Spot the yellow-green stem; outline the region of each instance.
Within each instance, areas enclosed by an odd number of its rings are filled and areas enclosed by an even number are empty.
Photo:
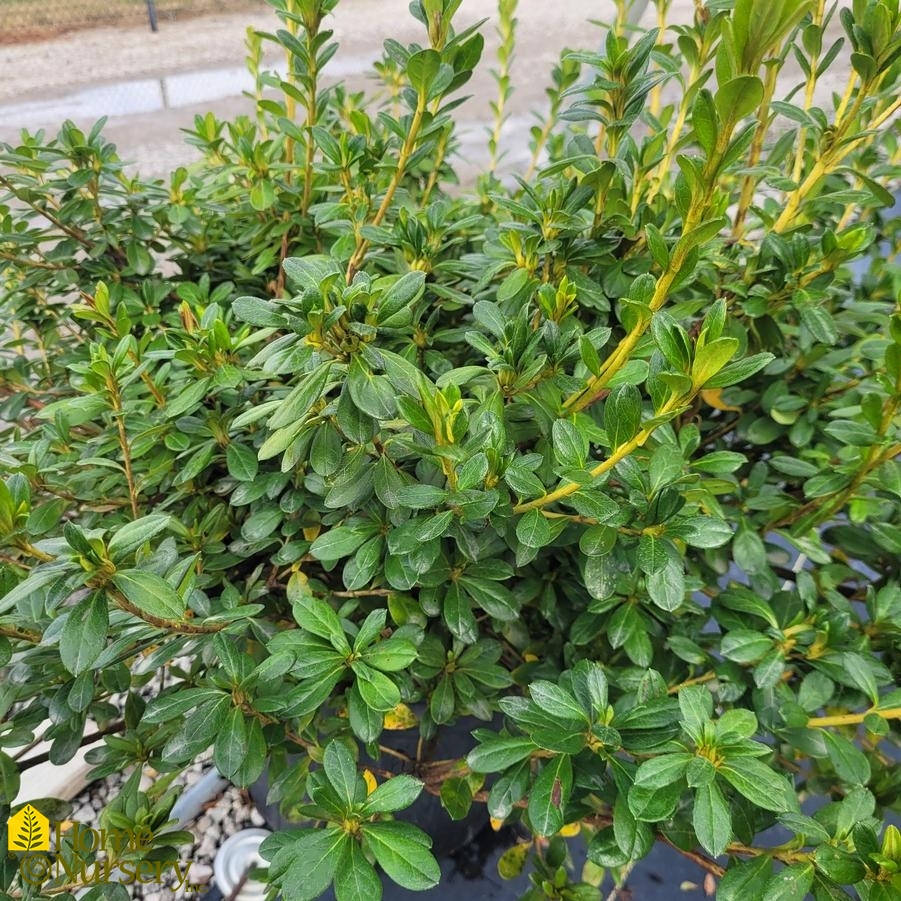
[[[764,95],[758,111],[758,124],[749,153],[747,164],[747,168],[755,168],[761,157],[765,139],[769,127],[770,107],[776,86],[778,71],[777,66],[771,65],[767,70],[766,77],[764,81]],[[743,234],[747,213],[753,200],[757,184],[755,176],[749,174],[744,177],[740,199],[733,223],[732,235],[734,240],[740,240]]]
[[[658,47],[662,46],[667,25],[667,16],[669,0],[660,0],[656,3],[657,13],[657,23],[658,33],[656,43]],[[661,81],[652,88],[649,100],[649,110],[651,115],[656,119],[659,114],[661,106],[663,82]]]
[[[774,232],[781,232],[790,227],[803,201],[823,177],[832,171],[863,141],[872,140],[872,134],[901,109],[901,97],[896,98],[886,109],[869,123],[865,132],[847,141],[843,141],[854,122],[867,93],[867,86],[863,84],[848,115],[837,116],[831,149],[818,158],[811,170],[798,187],[787,195],[785,206],[773,226]]]
[[[129,498],[132,514],[135,519],[139,517],[138,500],[138,494],[132,466],[130,444],[128,439],[124,421],[124,411],[122,407],[119,386],[111,376],[107,384],[113,415],[116,421],[120,447],[123,457],[123,463],[129,494]]]
[[[389,209],[394,196],[404,175],[408,161],[414,150],[421,128],[426,106],[425,97],[421,92],[410,126],[399,155],[397,166],[381,203],[371,223],[374,227],[380,225]],[[365,259],[369,244],[362,236],[358,236],[356,247],[347,268],[346,280],[349,285]]]
[[[597,478],[613,469],[616,465],[645,443],[660,424],[653,424],[642,429],[629,441],[624,443],[614,450],[611,456],[590,470],[591,477]],[[534,500],[516,505],[513,509],[514,513],[518,514],[541,508],[570,496],[585,486],[579,483],[571,483],[562,486]],[[689,398],[677,398],[673,397],[658,411],[657,416],[663,416],[685,403]]]
[[[818,75],[819,56],[817,52],[809,61],[810,69],[805,88],[805,97],[803,109],[806,113],[812,107]],[[796,182],[800,179],[803,168],[807,131],[806,126],[801,126],[798,133],[796,153],[793,169],[792,179]],[[813,24],[818,27],[822,27],[825,5],[825,0],[818,0],[817,8],[813,18]]]
[[[867,711],[851,714],[846,714],[809,718],[806,725],[810,728],[823,728],[837,726],[861,724],[868,715],[876,715],[886,720],[901,719],[901,707],[880,710],[875,708]]]

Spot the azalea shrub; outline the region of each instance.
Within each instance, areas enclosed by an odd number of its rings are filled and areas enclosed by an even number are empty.
[[[85,743],[95,777],[135,768],[102,817],[109,827],[153,829],[152,855],[185,839],[167,827],[179,774],[204,754],[237,786],[268,778],[270,801],[298,824],[265,840],[266,877],[286,901],[312,900],[333,884],[339,901],[380,898],[380,872],[408,889],[429,890],[441,877],[430,835],[404,814],[417,798],[431,795],[447,823],[479,812],[520,835],[501,860],[502,874],[533,873],[527,899],[599,899],[606,876],[619,886],[658,841],[687,855],[718,884],[718,898],[891,901],[901,889],[899,722],[901,718],[901,325],[896,207],[901,16],[896,0],[771,0],[764,15],[748,0],[697,3],[691,21],[669,22],[669,0],[654,0],[659,28],[631,28],[626,4],[548,73],[548,100],[531,129],[532,163],[522,172],[504,168],[504,126],[516,80],[516,0],[498,4],[496,82],[483,174],[470,184],[456,177],[458,107],[483,53],[485,24],[469,22],[459,0],[413,0],[419,41],[386,40],[374,90],[358,94],[327,76],[336,47],[328,22],[338,0],[273,0],[273,32],[247,36],[256,115],[229,121],[199,116],[188,137],[203,161],[156,181],[133,174],[97,129],[23,135],[0,152],[0,466],[0,823],[28,800],[47,814],[67,809],[58,799],[18,799],[23,748],[42,733],[52,762],[64,766]],[[28,887],[13,856],[0,859],[0,898],[70,896],[64,878]],[[470,751],[450,760],[437,751],[464,717]],[[572,868],[566,843],[579,834],[588,846],[585,869]],[[283,71],[263,67],[265,46],[283,51]],[[57,853],[94,860],[65,837]],[[415,753],[398,750],[399,735],[413,734]]]

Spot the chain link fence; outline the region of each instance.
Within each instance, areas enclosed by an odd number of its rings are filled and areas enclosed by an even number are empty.
[[[204,14],[232,12],[261,7],[263,0],[0,0],[0,45],[46,39],[78,29],[107,26],[139,26],[144,23],[151,31],[168,23]]]

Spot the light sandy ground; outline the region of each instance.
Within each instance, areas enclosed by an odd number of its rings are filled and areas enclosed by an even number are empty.
[[[145,27],[86,30],[42,43],[0,47],[0,141],[15,141],[21,126],[54,128],[67,116],[88,127],[101,113],[111,116],[104,133],[143,171],[160,174],[194,158],[194,150],[184,144],[180,130],[191,126],[194,116],[210,110],[227,117],[251,110],[250,101],[241,95],[246,27],[269,31],[279,24],[268,7],[257,12],[220,15],[164,24],[156,35]],[[504,131],[507,170],[516,170],[528,156],[528,129],[533,124],[532,111],[543,108],[550,71],[564,48],[589,48],[601,45],[603,33],[590,19],[610,21],[614,13],[613,0],[520,0],[514,82],[517,88],[509,106],[510,119]],[[341,0],[330,23],[341,49],[325,71],[357,88],[372,84],[368,74],[386,36],[404,42],[425,41],[424,30],[408,13],[408,0]],[[497,92],[490,75],[497,41],[492,20],[482,27],[487,45],[480,70],[464,91],[474,97],[460,109],[462,155],[470,162],[483,143],[484,127],[491,119],[489,104]],[[457,26],[495,17],[495,0],[463,0]],[[670,20],[674,23],[691,21],[694,0],[674,0]],[[844,83],[844,66],[836,65],[822,85],[823,98]],[[195,73],[192,89],[185,89],[185,78],[175,73]],[[654,9],[647,9],[641,24],[653,25]]]

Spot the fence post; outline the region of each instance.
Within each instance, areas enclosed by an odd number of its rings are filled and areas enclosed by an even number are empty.
[[[155,0],[146,0],[147,11],[150,27],[152,32],[157,32],[158,30],[157,16],[155,4]]]

